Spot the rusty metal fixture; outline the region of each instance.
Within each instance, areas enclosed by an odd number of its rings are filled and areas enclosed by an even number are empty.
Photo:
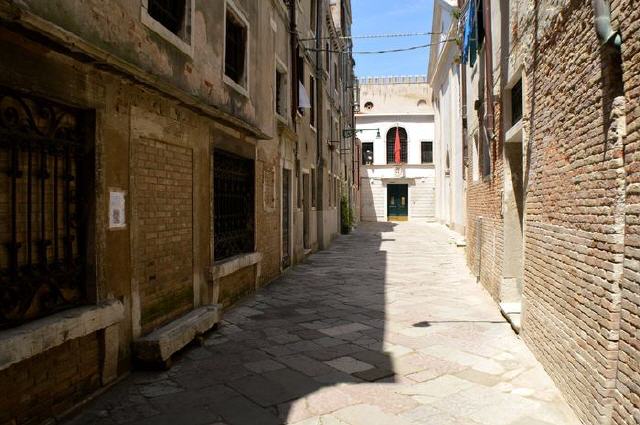
[[[622,38],[620,33],[612,28],[611,19],[611,13],[609,1],[605,0],[592,0],[592,4],[595,16],[594,21],[597,33],[603,45],[607,44],[619,49],[622,43]]]

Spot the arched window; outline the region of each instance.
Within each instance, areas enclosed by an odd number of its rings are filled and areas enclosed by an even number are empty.
[[[387,164],[391,164],[395,163],[395,156],[394,152],[395,144],[396,130],[397,128],[400,140],[400,163],[407,163],[407,133],[405,129],[401,127],[392,127],[387,133],[386,139],[387,145]]]

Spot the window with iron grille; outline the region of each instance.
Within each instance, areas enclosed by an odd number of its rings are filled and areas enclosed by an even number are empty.
[[[148,14],[160,23],[171,32],[177,35],[183,30],[186,8],[186,0],[148,0]]]
[[[395,142],[396,130],[397,128],[400,140],[400,163],[407,163],[407,133],[405,129],[401,127],[395,127],[390,129],[387,133],[386,139],[387,155],[387,164],[391,164],[395,163]]]
[[[362,144],[362,164],[365,165],[369,165],[373,164],[374,156],[374,143],[372,142],[365,142],[363,143]]]
[[[247,32],[246,26],[242,22],[229,8],[227,8],[226,21],[225,56],[225,75],[241,86],[245,86],[245,68],[246,54]]]
[[[87,241],[89,229],[90,194],[93,193],[93,158],[89,134],[89,116],[86,112],[6,89],[0,88],[0,244],[0,329],[13,326],[48,315],[63,309],[87,303]]]
[[[218,261],[236,255],[254,251],[254,161],[223,151],[215,149],[214,154],[214,191],[213,195],[214,201],[214,260]]]
[[[312,207],[316,207],[317,203],[317,197],[316,176],[316,171],[315,169],[311,169],[311,203]]]
[[[421,142],[421,163],[426,164],[433,163],[433,144],[434,143],[426,141],[428,142]]]

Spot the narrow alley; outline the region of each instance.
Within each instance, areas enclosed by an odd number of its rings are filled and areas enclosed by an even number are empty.
[[[385,424],[474,425],[567,425],[579,424],[548,376],[500,314],[497,307],[466,268],[462,249],[451,243],[451,231],[437,224],[411,222],[403,223],[363,223],[354,234],[338,238],[330,248],[313,256],[225,313],[220,328],[209,333],[200,346],[190,346],[178,356],[169,372],[134,372],[85,407],[68,425],[93,424],[198,424],[259,425],[290,423],[303,425],[336,424],[363,425]]]

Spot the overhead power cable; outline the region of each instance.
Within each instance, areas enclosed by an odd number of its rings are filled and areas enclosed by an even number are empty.
[[[447,39],[439,42],[402,48],[374,51],[354,51],[350,53],[355,54],[363,54],[361,55],[370,54],[381,54],[401,52],[408,51],[416,50],[426,48],[443,43],[451,41],[455,41],[455,39]],[[306,50],[310,51],[314,51],[337,53],[346,53],[345,51],[333,50],[319,49],[307,48]]]
[[[320,37],[321,40],[334,39],[332,38],[347,39],[364,39],[387,38],[409,37],[426,36],[436,34],[442,34],[439,32],[415,32],[413,33],[396,33],[376,34],[372,34],[357,36],[347,36],[333,37],[329,36],[325,37]],[[300,41],[315,41],[317,38],[303,38],[305,39],[300,39]]]

